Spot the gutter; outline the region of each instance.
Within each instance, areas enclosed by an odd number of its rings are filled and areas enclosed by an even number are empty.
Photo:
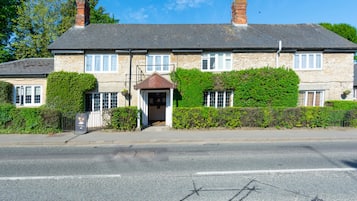
[[[0,78],[47,78],[49,74],[48,73],[46,74],[0,74]]]

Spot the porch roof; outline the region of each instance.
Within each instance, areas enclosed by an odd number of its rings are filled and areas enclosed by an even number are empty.
[[[156,73],[153,74],[140,83],[134,86],[135,89],[172,89],[176,88],[176,85],[170,81],[166,79],[160,75]]]

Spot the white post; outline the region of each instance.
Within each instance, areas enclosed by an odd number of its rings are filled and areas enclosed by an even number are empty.
[[[279,67],[279,61],[280,53],[282,49],[282,42],[283,41],[279,40],[278,45],[278,50],[276,54],[276,67]]]
[[[141,113],[140,111],[142,110],[141,107],[141,100],[142,98],[141,93],[141,89],[138,89],[137,96],[137,107],[139,112],[138,112],[137,116],[138,114],[137,119],[137,130],[141,130]]]

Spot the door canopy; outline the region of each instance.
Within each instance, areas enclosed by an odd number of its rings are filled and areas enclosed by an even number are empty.
[[[153,74],[140,83],[134,86],[134,89],[146,90],[157,89],[174,89],[176,88],[175,84],[170,81],[169,81],[160,75],[156,73]]]

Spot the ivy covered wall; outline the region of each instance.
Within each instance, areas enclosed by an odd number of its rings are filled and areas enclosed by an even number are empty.
[[[59,71],[61,72],[52,72],[48,77],[47,92],[47,106],[51,108],[55,108],[61,111],[63,116],[73,118],[71,117],[75,117],[76,113],[84,111],[85,99],[85,92],[92,90],[96,87],[97,82],[95,77],[91,74]]]
[[[298,90],[299,78],[294,71],[283,68],[275,68],[266,67],[262,68],[252,69],[246,70],[225,72],[221,73],[203,72],[197,69],[192,69],[188,70],[179,68],[171,74],[171,78],[177,85],[177,89],[174,98],[177,107],[198,107],[203,106],[203,95],[205,91],[216,91],[233,90],[234,94],[233,105],[237,107],[274,107],[278,106],[289,107],[293,107],[297,106],[298,96]]]

